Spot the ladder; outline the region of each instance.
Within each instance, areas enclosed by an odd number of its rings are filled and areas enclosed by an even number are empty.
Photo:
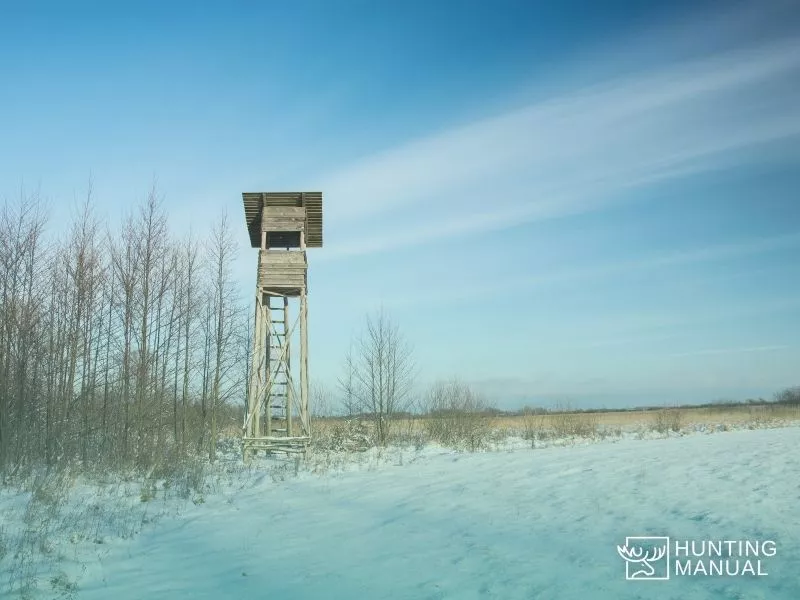
[[[288,337],[289,329],[287,305],[289,301],[284,297],[267,296],[267,307],[269,322],[271,326],[268,338],[268,359],[267,363],[270,381],[268,385],[269,393],[267,398],[266,415],[266,436],[271,437],[290,437],[292,433],[292,428],[290,372],[290,352]]]

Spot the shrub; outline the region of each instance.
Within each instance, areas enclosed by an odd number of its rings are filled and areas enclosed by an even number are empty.
[[[800,405],[800,386],[796,386],[787,388],[775,394],[775,402],[780,404],[795,405]]]
[[[656,410],[653,421],[653,429],[661,433],[668,433],[669,431],[678,432],[681,430],[683,423],[683,412],[678,409],[661,409],[657,411]]]
[[[77,582],[71,581],[65,572],[61,571],[51,577],[50,582],[52,588],[54,592],[58,593],[60,598],[74,598],[79,588]]]
[[[548,430],[545,425],[544,418],[545,418],[541,412],[530,411],[526,408],[523,412],[523,426],[522,437],[526,440],[533,442],[544,439],[548,436]]]
[[[340,452],[351,452],[355,451],[362,452],[375,445],[375,435],[368,425],[359,420],[349,419],[343,422],[338,423],[326,429],[323,434],[314,436],[312,443],[317,449]]]
[[[553,432],[556,437],[574,437],[591,438],[596,436],[598,432],[599,420],[598,415],[594,413],[585,413],[571,412],[565,411],[553,414],[551,418],[551,424]]]
[[[437,382],[430,389],[426,397],[427,417],[425,424],[426,432],[430,438],[446,446],[463,447],[471,451],[475,451],[485,446],[490,429],[490,418],[487,413],[487,407],[483,399],[465,384],[455,379],[447,382]]]
[[[147,481],[143,483],[140,489],[140,501],[143,503],[149,502],[149,501],[154,499],[156,494],[156,486],[155,482],[151,481]]]

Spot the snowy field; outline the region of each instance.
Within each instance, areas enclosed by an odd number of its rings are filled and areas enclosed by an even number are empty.
[[[629,598],[690,599],[724,598],[798,600],[800,593],[800,427],[673,436],[662,439],[624,439],[532,449],[529,444],[509,443],[501,450],[470,454],[435,448],[393,448],[345,457],[316,457],[310,467],[264,460],[245,469],[232,458],[218,467],[221,474],[204,494],[142,488],[140,484],[119,482],[103,486],[75,485],[68,501],[57,509],[64,522],[41,541],[56,567],[31,561],[27,568],[39,573],[37,587],[26,590],[29,597],[131,600],[164,598],[399,599],[625,599]],[[625,562],[617,552],[627,536],[661,535],[686,540],[773,540],[777,554],[762,558],[762,576],[673,576],[667,581],[625,581]],[[28,494],[6,490],[0,493],[1,526],[9,540],[15,530],[47,516],[32,514]],[[0,568],[9,569],[14,548],[7,548]],[[8,572],[3,572],[1,596],[7,592]]]

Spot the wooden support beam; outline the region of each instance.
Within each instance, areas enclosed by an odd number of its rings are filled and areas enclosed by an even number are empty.
[[[291,337],[286,329],[287,334],[284,341],[285,347],[285,366],[287,382],[285,414],[286,418],[286,433],[287,437],[293,436],[292,419],[293,398],[291,382],[291,349],[290,351]],[[284,318],[287,323],[290,321],[289,316],[289,302],[287,297],[283,297]]]
[[[267,328],[265,333],[266,345],[266,387],[264,395],[265,400],[265,418],[266,436],[272,435],[272,404],[271,397],[272,389],[276,373],[272,373],[271,362],[272,352],[271,345],[274,326],[272,319],[271,297],[266,297],[266,316],[265,321]]]
[[[309,405],[308,353],[308,335],[307,312],[307,295],[304,289],[301,295],[300,300],[300,342],[301,346],[300,351],[300,359],[301,363],[300,368],[300,413],[301,419],[306,435],[311,435],[311,431]]]
[[[267,404],[274,380],[278,372],[279,365],[285,360],[288,350],[288,345],[284,342],[279,342],[281,351],[276,362],[278,366],[275,371],[270,370],[267,362],[267,374],[266,387],[265,391],[261,394],[262,400],[266,399]],[[291,338],[299,322],[299,315],[285,337],[287,340]],[[264,321],[269,330],[268,336],[274,336],[275,332],[268,317]],[[254,417],[254,412],[250,412],[245,423],[245,428],[249,425]],[[287,372],[287,377],[291,378],[291,374]],[[288,301],[285,297],[283,301]],[[267,428],[271,427],[268,423]],[[269,312],[268,307],[266,312]]]
[[[301,291],[300,302],[300,362],[300,412],[301,420],[305,434],[311,436],[311,431],[309,405],[308,351],[307,296],[307,290],[305,285]],[[301,232],[300,248],[305,260],[305,253],[306,247],[305,232]]]

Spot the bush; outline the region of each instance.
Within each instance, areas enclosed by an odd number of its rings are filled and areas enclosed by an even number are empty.
[[[775,402],[779,404],[794,405],[800,405],[800,386],[796,386],[787,388],[775,394]]]
[[[50,579],[51,586],[54,592],[58,593],[60,598],[68,598],[70,599],[75,598],[79,588],[77,582],[70,580],[66,573],[60,571]]]
[[[591,438],[596,436],[598,432],[599,422],[598,414],[592,413],[588,413],[568,412],[564,411],[552,415],[551,419],[552,429],[556,437],[572,437]]]
[[[348,419],[342,423],[338,423],[325,430],[324,434],[315,436],[312,440],[313,446],[319,449],[338,452],[342,451],[347,452],[363,452],[375,445],[376,440],[373,431],[362,420]]]
[[[143,503],[149,502],[149,501],[154,499],[157,491],[156,484],[154,481],[148,481],[143,483],[140,489],[140,501]]]
[[[668,433],[669,431],[678,432],[681,430],[683,423],[683,412],[678,409],[659,409],[654,416],[653,428],[660,433]]]
[[[523,426],[522,437],[532,443],[538,440],[547,439],[549,431],[544,422],[545,418],[541,411],[529,411],[527,408],[523,410]]]
[[[487,414],[487,407],[483,399],[465,384],[455,379],[447,382],[437,382],[430,389],[426,397],[427,413],[425,428],[429,438],[447,446],[464,447],[472,452],[485,446],[490,430],[490,418]]]

